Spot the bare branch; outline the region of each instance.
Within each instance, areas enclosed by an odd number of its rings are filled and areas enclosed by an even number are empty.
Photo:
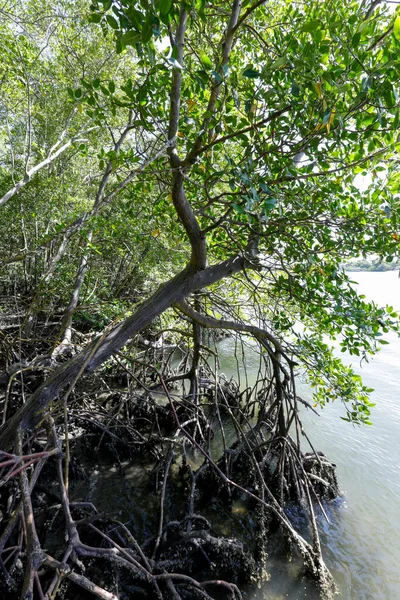
[[[153,162],[165,154],[170,146],[175,144],[175,137],[165,143],[160,150],[155,153],[155,155],[143,161],[137,168],[132,170],[126,178],[116,185],[114,189],[105,196],[98,193],[100,200],[94,204],[91,210],[71,223],[64,229],[58,232],[53,238],[32,251],[23,252],[17,255],[1,260],[0,264],[10,264],[14,262],[19,262],[25,259],[28,255],[33,255],[41,249],[49,245],[51,241],[60,235],[67,236],[67,241],[77,231],[78,231],[87,220],[97,215],[100,209],[110,203],[112,199],[130,183],[140,173]]]
[[[84,576],[71,571],[65,564],[58,561],[46,553],[44,556],[44,563],[48,566],[58,571],[73,582],[94,595],[103,600],[118,600],[118,597],[114,594],[98,586]]]
[[[91,372],[122,347],[133,335],[147,326],[158,316],[191,293],[213,284],[242,270],[247,263],[243,256],[236,255],[226,260],[203,270],[196,270],[190,264],[165,284],[159,287],[154,294],[139,306],[133,315],[103,334],[67,363],[62,364],[44,384],[38,388],[31,397],[0,429],[0,447],[5,450],[13,445],[14,439],[15,425],[21,425],[23,429],[34,428],[43,421],[46,410],[52,401],[59,396],[62,390],[84,372]]]

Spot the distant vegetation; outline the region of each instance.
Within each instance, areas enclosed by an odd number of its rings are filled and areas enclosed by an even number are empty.
[[[344,266],[346,271],[371,271],[375,272],[380,271],[390,271],[400,269],[400,260],[385,261],[361,259],[359,260],[355,260],[345,264]]]

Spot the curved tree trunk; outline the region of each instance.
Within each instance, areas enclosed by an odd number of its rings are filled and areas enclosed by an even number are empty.
[[[66,387],[75,381],[84,372],[92,372],[117,351],[135,334],[150,324],[153,320],[167,309],[186,298],[189,294],[214,283],[234,273],[241,271],[245,265],[245,257],[235,256],[228,260],[202,270],[196,270],[190,264],[182,271],[166,283],[160,286],[154,294],[139,306],[133,315],[99,337],[80,353],[68,362],[61,365],[44,384],[39,387],[26,404],[21,407],[3,426],[0,430],[0,449],[5,450],[12,448],[18,426],[24,430],[33,429],[41,423],[49,406],[62,392]]]

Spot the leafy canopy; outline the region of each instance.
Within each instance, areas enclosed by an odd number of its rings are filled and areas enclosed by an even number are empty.
[[[357,295],[341,265],[347,258],[374,255],[391,262],[399,254],[399,99],[400,47],[399,18],[386,5],[334,0],[327,2],[204,2],[104,0],[91,3],[89,33],[78,32],[78,39],[104,39],[97,53],[92,44],[88,55],[96,59],[112,46],[113,69],[87,69],[78,82],[70,80],[62,108],[75,107],[79,117],[103,132],[120,130],[130,114],[132,133],[118,153],[106,139],[99,150],[93,137],[82,149],[86,171],[112,169],[108,186],[118,186],[132,169],[143,164],[134,179],[88,223],[96,234],[92,245],[101,257],[102,268],[111,263],[112,248],[142,243],[140,229],[155,254],[145,268],[152,273],[159,257],[173,271],[184,264],[194,243],[178,205],[174,184],[178,170],[182,174],[185,199],[205,241],[209,264],[218,263],[238,254],[248,259],[246,270],[211,287],[203,308],[212,313],[218,296],[225,297],[225,311],[240,321],[253,316],[238,306],[237,298],[248,297],[261,308],[262,323],[306,369],[320,404],[338,397],[346,401],[348,420],[369,423],[369,391],[354,373],[335,357],[327,339],[339,338],[343,350],[363,359],[378,349],[384,333],[399,327],[394,310],[381,308]],[[66,212],[61,230],[73,215]],[[232,14],[237,8],[238,18],[232,27]],[[83,213],[86,199],[75,207]]]

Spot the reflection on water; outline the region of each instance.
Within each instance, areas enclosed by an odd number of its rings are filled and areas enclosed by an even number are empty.
[[[357,363],[352,366],[362,375],[365,383],[375,389],[371,399],[377,404],[372,413],[373,427],[355,427],[341,420],[344,410],[340,404],[332,404],[323,409],[320,418],[303,408],[302,417],[305,426],[316,448],[322,451],[337,464],[339,481],[344,493],[344,499],[332,506],[329,514],[330,524],[320,518],[321,535],[325,559],[340,588],[342,598],[346,600],[397,600],[400,596],[400,341],[395,334],[389,334],[384,337],[391,342],[389,346],[384,346],[377,356],[361,368]],[[382,305],[389,304],[400,310],[400,281],[397,271],[382,273],[359,272],[351,274],[351,279],[357,282],[360,293]],[[271,581],[277,587],[259,593],[250,600],[288,598],[295,600],[310,598],[302,583],[294,590],[283,569],[281,578],[279,572],[283,565],[277,565]],[[236,362],[232,355],[232,340],[227,339],[219,344],[221,356],[221,370],[229,377],[236,369]],[[258,369],[258,358],[254,355],[247,357],[246,364],[247,376],[250,383],[254,382]],[[310,390],[303,384],[299,384],[298,393],[306,399],[310,399]],[[341,354],[341,358],[348,364],[353,363],[354,358]]]

